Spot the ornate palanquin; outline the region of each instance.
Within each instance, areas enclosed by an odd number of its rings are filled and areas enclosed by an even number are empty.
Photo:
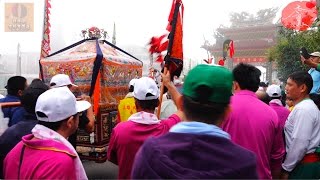
[[[92,90],[92,83],[94,76],[95,68],[99,67],[97,71],[101,75],[96,80],[100,80],[99,87],[95,82],[95,88],[99,88],[98,91],[94,90],[95,93],[99,91],[99,103],[96,114],[95,127],[94,136],[90,135],[83,130],[79,130],[77,140],[77,150],[82,158],[98,161],[102,162],[106,160],[106,150],[112,130],[115,125],[117,113],[117,107],[120,100],[127,94],[129,81],[134,78],[142,77],[142,62],[119,48],[106,41],[90,40],[83,40],[40,60],[40,65],[43,79],[48,85],[52,76],[61,73],[69,75],[71,79],[78,87],[73,90],[76,96],[83,94],[89,95]],[[100,60],[101,64],[100,66],[96,66],[96,62]],[[91,97],[97,96],[93,94]]]

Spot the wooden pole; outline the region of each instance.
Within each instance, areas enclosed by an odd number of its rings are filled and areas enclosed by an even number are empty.
[[[19,102],[3,102],[5,103],[0,103],[1,108],[5,108],[16,107],[21,106],[21,103]]]
[[[160,89],[159,104],[157,112],[157,116],[159,120],[160,119],[160,115],[161,109],[162,99],[164,90],[164,86],[163,81],[160,88]],[[164,74],[167,74],[167,67],[164,67]]]

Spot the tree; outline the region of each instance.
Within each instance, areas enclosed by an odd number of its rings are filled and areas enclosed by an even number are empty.
[[[319,28],[314,28],[308,31],[298,32],[293,30],[289,30],[281,27],[278,33],[278,38],[277,45],[273,47],[268,50],[268,59],[271,61],[275,61],[277,65],[278,73],[278,78],[283,82],[285,82],[290,74],[297,71],[307,70],[308,68],[301,63],[300,58],[300,47],[306,47],[310,53],[316,51],[320,51],[320,32]]]

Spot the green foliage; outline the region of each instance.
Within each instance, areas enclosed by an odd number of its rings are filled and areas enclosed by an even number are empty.
[[[277,65],[278,73],[278,78],[283,82],[285,82],[290,74],[297,71],[307,70],[309,68],[302,64],[300,60],[300,56],[299,52],[301,47],[305,47],[310,53],[316,51],[320,51],[320,30],[317,28],[303,32],[299,32],[291,30],[286,29],[282,27],[278,32],[278,40],[276,45],[268,50],[268,59],[271,61],[275,61]]]

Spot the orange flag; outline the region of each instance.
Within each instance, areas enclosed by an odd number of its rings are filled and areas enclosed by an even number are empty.
[[[183,15],[184,7],[182,1],[183,0],[173,0],[172,6],[171,9],[168,20],[169,22],[167,28],[168,31],[170,31],[169,38],[168,37],[169,41],[168,47],[167,54],[165,58],[165,63],[169,70],[173,80],[173,76],[180,76],[183,66]]]

